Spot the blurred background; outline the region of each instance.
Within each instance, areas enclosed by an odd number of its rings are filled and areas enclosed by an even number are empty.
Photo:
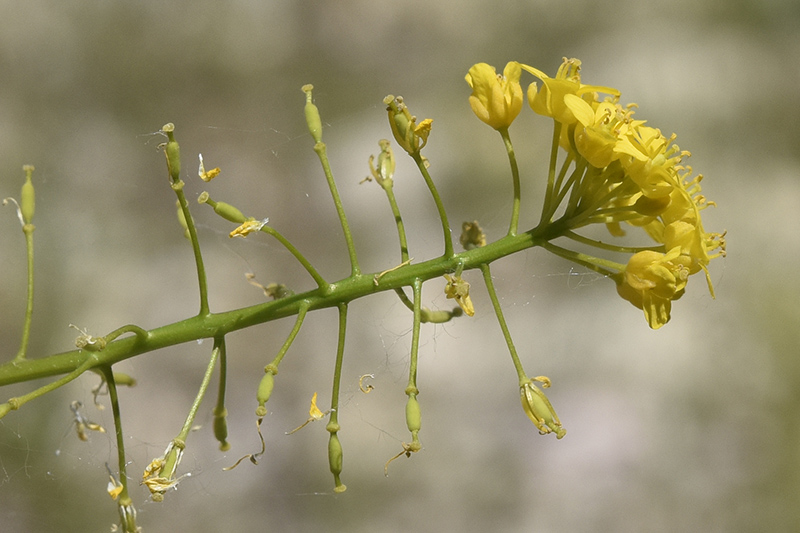
[[[245,462],[231,472],[221,470],[261,447],[255,427],[255,388],[294,323],[290,318],[228,336],[230,452],[219,452],[210,427],[214,393],[205,400],[179,470],[188,477],[159,504],[148,502],[138,474],[178,434],[211,353],[210,342],[180,346],[128,360],[114,368],[135,375],[140,384],[120,391],[133,495],[144,531],[764,531],[800,530],[800,393],[798,277],[800,210],[797,86],[800,81],[800,4],[790,0],[685,1],[417,1],[318,0],[127,2],[0,1],[0,197],[19,196],[24,164],[36,165],[36,293],[31,358],[69,350],[77,335],[70,323],[99,336],[129,322],[151,329],[195,314],[198,301],[192,252],[178,225],[157,131],[167,122],[175,123],[190,200],[204,191],[270,223],[295,243],[330,281],[350,271],[339,225],[304,122],[302,84],[313,83],[333,167],[365,272],[383,270],[399,263],[395,229],[384,195],[374,183],[360,185],[380,139],[390,136],[382,100],[388,94],[403,95],[415,115],[435,119],[426,154],[454,227],[478,219],[492,240],[507,229],[512,190],[501,140],[470,113],[465,73],[476,62],[522,61],[554,75],[564,56],[581,58],[584,83],[615,86],[642,117],[693,153],[689,163],[706,177],[703,193],[720,206],[703,212],[707,231],[728,231],[729,257],[710,264],[718,299],[712,301],[700,276],[694,277],[667,327],[651,332],[641,312],[619,298],[611,282],[539,250],[516,254],[492,266],[509,325],[529,374],[550,376],[554,385],[548,394],[568,432],[567,438],[540,437],[519,406],[517,379],[478,274],[469,272],[477,316],[423,329],[419,378],[423,452],[382,467],[408,439],[404,416],[411,315],[392,295],[383,294],[351,304],[340,418],[347,492],[335,495],[327,463],[327,434],[321,422],[285,437],[305,419],[313,392],[327,406],[336,345],[336,311],[311,314],[281,367],[263,429],[267,449],[258,466]],[[106,462],[115,470],[116,455],[110,432],[78,441],[69,403],[83,401],[85,416],[113,431],[110,410],[93,407],[91,390],[100,379],[88,375],[0,420],[0,528],[5,532],[110,530],[118,517],[106,491]],[[262,235],[232,242],[229,223],[195,205],[215,312],[265,301],[243,274],[305,290],[314,285],[283,248]],[[3,361],[17,352],[25,304],[25,244],[12,208],[0,209],[0,335]],[[511,129],[523,173],[523,229],[534,226],[541,204],[551,123],[526,108]],[[417,262],[441,253],[441,232],[432,202],[411,162],[399,157],[395,186]],[[198,152],[223,174],[209,185],[194,178]],[[426,306],[451,308],[436,280],[425,285]],[[45,381],[4,388],[3,397],[24,393]],[[358,391],[358,376],[374,374],[368,396]]]

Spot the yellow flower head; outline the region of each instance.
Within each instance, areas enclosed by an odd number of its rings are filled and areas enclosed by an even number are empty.
[[[480,120],[497,130],[508,128],[520,112],[522,107],[523,97],[522,89],[519,82],[521,73],[520,63],[512,61],[507,64],[502,75],[497,74],[495,68],[485,63],[479,63],[472,66],[465,78],[473,92],[469,99],[470,105],[473,111]]]

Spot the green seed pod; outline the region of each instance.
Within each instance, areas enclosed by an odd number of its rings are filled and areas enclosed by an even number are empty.
[[[135,386],[137,382],[135,378],[134,378],[128,374],[119,372],[114,372],[113,374],[114,380],[117,386],[126,386],[131,387]]]
[[[217,214],[229,221],[239,224],[243,223],[247,219],[239,209],[231,205],[224,202],[217,202],[211,199],[208,193],[203,191],[198,198],[198,203],[202,204],[205,203],[211,206]]]
[[[180,168],[181,164],[180,159],[180,149],[178,144],[174,137],[174,126],[171,122],[162,127],[161,131],[167,134],[168,140],[165,147],[165,153],[167,160],[168,171],[173,182],[178,182],[180,179]]]
[[[331,473],[334,475],[335,485],[334,492],[340,493],[346,491],[346,486],[341,482],[340,478],[343,462],[343,453],[341,444],[336,433],[331,433],[330,437],[328,450],[329,454],[329,464]]]
[[[264,416],[266,412],[265,404],[269,399],[272,393],[274,386],[274,373],[267,371],[261,381],[257,391],[257,401],[259,405],[256,414],[259,416]]]
[[[421,411],[419,403],[415,396],[410,396],[406,405],[406,418],[407,426],[410,432],[418,432],[421,428]]]
[[[213,206],[215,212],[222,217],[229,221],[239,224],[243,223],[247,219],[239,209],[225,202],[218,202]]]
[[[35,194],[34,187],[31,180],[32,174],[34,167],[30,165],[26,165],[22,167],[26,174],[26,180],[22,187],[21,194],[21,203],[20,208],[22,215],[25,224],[31,224],[35,209]]]
[[[214,421],[213,425],[215,438],[220,442],[220,451],[226,451],[230,449],[230,443],[227,442],[228,431],[226,418],[228,413],[226,408],[219,409],[215,408],[214,411]]]
[[[341,444],[336,433],[331,433],[329,441],[329,457],[330,469],[333,474],[336,475],[340,474],[342,470],[343,460],[343,452]]]
[[[318,108],[312,103],[312,95],[313,85],[307,84],[302,87],[302,91],[306,94],[305,115],[306,121],[310,132],[316,143],[320,143],[322,138],[322,124]]]

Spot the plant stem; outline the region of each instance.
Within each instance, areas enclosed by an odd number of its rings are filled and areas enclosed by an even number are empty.
[[[554,202],[555,192],[555,172],[558,158],[559,142],[561,130],[561,123],[554,120],[554,129],[551,147],[550,158],[548,170],[548,180],[542,210],[541,220],[539,225],[543,226],[550,222],[554,213],[558,206],[558,203]]]
[[[19,350],[14,360],[20,361],[26,359],[27,350],[29,343],[34,301],[34,257],[33,234],[35,227],[33,224],[24,224],[23,231],[25,235],[27,262],[27,301],[21,341]]]
[[[446,212],[440,197],[433,181],[427,169],[425,160],[422,157],[418,150],[412,156],[430,191],[438,211],[442,226],[444,242],[444,258],[449,258],[453,257],[454,251],[452,242],[451,229],[448,221]]]
[[[482,264],[480,268],[496,315],[511,356],[514,365],[519,377],[519,383],[521,387],[530,380],[526,374],[519,358],[503,314],[496,292],[491,275],[489,264]]]
[[[194,254],[199,285],[200,301],[200,305],[199,316],[205,316],[209,314],[208,293],[206,275],[197,233],[196,227],[190,212],[187,200],[182,189],[183,185],[182,180],[172,186],[178,198],[182,212],[186,222]]]
[[[508,235],[513,236],[517,234],[520,209],[520,202],[521,192],[519,171],[514,150],[510,138],[507,127],[498,130],[502,137],[508,156],[512,174],[513,186],[513,201],[511,219]]]
[[[261,231],[270,235],[277,239],[301,264],[316,282],[319,288],[326,290],[328,286],[328,284],[325,280],[311,264],[294,245],[273,227],[266,225],[261,228]]]
[[[351,264],[351,276],[358,276],[360,271],[351,231],[347,219],[332,173],[326,151],[326,145],[322,142],[317,142],[314,146],[314,150],[317,154],[322,165],[323,169],[336,209],[343,231],[347,246]]]
[[[118,453],[118,466],[119,480],[122,486],[122,490],[118,496],[118,503],[120,507],[132,506],[132,502],[128,490],[128,478],[126,470],[127,461],[126,461],[124,437],[122,426],[122,421],[116,384],[113,372],[110,366],[103,366],[100,369],[105,379],[109,393],[109,398],[111,405],[115,427],[116,445]],[[126,532],[130,531],[129,527],[130,523],[123,523],[122,525]],[[136,519],[133,517],[129,517],[127,521]]]
[[[0,386],[71,372],[79,368],[87,369],[94,366],[111,365],[134,356],[161,348],[201,339],[212,338],[255,325],[298,314],[302,306],[309,311],[333,307],[372,294],[411,285],[416,278],[428,280],[454,271],[461,262],[465,271],[476,268],[480,265],[534,246],[542,246],[547,239],[554,238],[557,234],[550,235],[552,228],[542,227],[511,237],[504,237],[486,246],[463,252],[449,258],[441,257],[414,264],[389,272],[382,276],[379,286],[375,286],[372,275],[352,276],[331,284],[328,291],[316,289],[265,303],[224,312],[192,317],[148,331],[146,336],[138,335],[121,338],[109,343],[103,350],[91,354],[84,350],[74,350],[41,358],[10,362],[0,366]]]

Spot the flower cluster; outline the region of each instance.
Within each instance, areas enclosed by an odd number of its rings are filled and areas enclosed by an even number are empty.
[[[470,101],[473,111],[484,122],[496,129],[507,128],[517,116],[521,100],[520,71],[526,71],[539,79],[542,84],[532,83],[527,90],[527,101],[535,113],[552,118],[555,124],[555,140],[567,153],[562,171],[548,185],[542,222],[549,223],[559,214],[566,236],[581,239],[572,231],[590,224],[604,223],[613,236],[625,235],[621,223],[643,228],[657,246],[630,248],[580,240],[585,243],[599,245],[604,249],[633,254],[625,266],[583,254],[563,255],[610,276],[615,280],[621,296],[643,311],[650,327],[657,330],[670,319],[671,302],[682,295],[689,276],[701,271],[705,274],[712,297],[713,292],[707,268],[710,259],[725,255],[725,234],[705,232],[699,212],[711,204],[700,193],[701,176],[692,177],[692,169],[682,163],[690,154],[674,144],[675,136],[665,137],[661,131],[633,118],[635,103],[623,107],[619,102],[620,92],[614,88],[582,84],[580,74],[580,60],[565,58],[554,79],[528,65],[510,62],[500,77],[490,65],[478,64],[471,68],[466,78],[473,91]],[[574,164],[573,172],[567,177],[567,166]]]

